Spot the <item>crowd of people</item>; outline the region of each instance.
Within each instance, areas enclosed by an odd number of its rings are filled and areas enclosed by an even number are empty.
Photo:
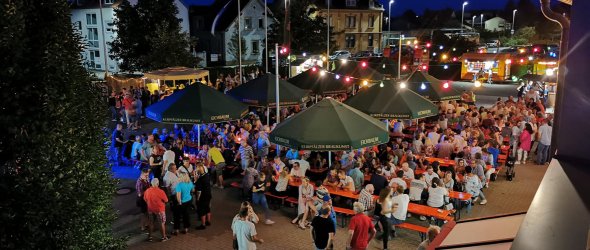
[[[373,237],[383,241],[383,248],[387,249],[389,239],[395,236],[394,226],[403,222],[412,215],[407,212],[409,202],[445,209],[449,208],[449,191],[469,192],[474,198],[467,204],[487,204],[484,191],[497,171],[501,145],[510,147],[510,156],[515,158],[516,164],[526,164],[535,153],[534,163],[542,164],[548,163],[552,115],[546,114],[543,104],[534,98],[500,99],[492,106],[478,108],[469,102],[453,101],[439,103],[439,116],[418,121],[411,120],[390,120],[390,130],[392,138],[387,144],[350,151],[334,152],[330,161],[326,152],[301,151],[284,148],[278,153],[267,137],[274,126],[262,125],[268,115],[272,122],[276,115],[256,108],[245,118],[234,122],[187,127],[176,125],[169,131],[165,128],[141,134],[129,130],[140,128],[137,122],[143,103],[152,103],[158,99],[145,101],[143,90],[123,91],[123,100],[113,92],[115,112],[121,107],[127,131],[120,122],[112,134],[112,160],[114,164],[124,163],[138,167],[142,171],[137,183],[137,203],[143,214],[140,227],[149,231],[148,239],[152,241],[152,232],[155,225],[160,229],[163,242],[169,239],[165,229],[167,203],[174,223],[172,234],[187,233],[191,227],[190,212],[196,210],[199,220],[198,230],[205,230],[211,223],[211,187],[225,188],[224,175],[241,173],[244,203],[232,223],[236,249],[254,249],[255,242],[263,243],[256,233],[255,225],[260,220],[254,211],[254,206],[259,206],[264,212],[264,224],[273,225],[266,193],[282,196],[295,193],[298,200],[298,215],[291,222],[303,229],[311,228],[314,245],[318,249],[326,249],[333,244],[336,224],[333,202],[352,205],[355,215],[349,224],[348,246],[354,249],[364,249]],[[358,202],[332,197],[325,187],[333,187],[359,194]],[[308,179],[310,170],[327,172],[326,177],[313,182]],[[297,107],[284,107],[279,114],[283,119],[301,110]],[[437,161],[429,162],[428,157],[452,160],[456,163],[444,167]],[[289,184],[292,179],[301,180],[301,185],[293,187]],[[196,145],[200,135],[201,146]],[[364,180],[370,174],[369,182]]]

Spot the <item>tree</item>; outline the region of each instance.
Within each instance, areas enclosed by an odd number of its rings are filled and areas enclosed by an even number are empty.
[[[162,22],[161,24],[157,25],[155,35],[150,41],[150,48],[148,54],[141,58],[146,62],[151,62],[149,66],[152,69],[157,69],[173,66],[197,65],[197,58],[193,57],[190,53],[187,53],[187,44],[191,44],[191,41],[186,33],[181,33],[178,26],[175,28],[171,28],[167,22]]]
[[[534,27],[524,27],[520,29],[519,29],[515,32],[514,36],[508,37],[501,37],[500,40],[502,45],[505,46],[512,46],[530,44],[534,42],[534,38],[536,33]]]
[[[124,0],[115,11],[116,18],[115,23],[115,27],[117,27],[117,36],[111,44],[112,50],[111,58],[122,61],[120,68],[126,71],[144,71],[156,69],[163,67],[176,66],[185,66],[192,67],[196,65],[198,61],[189,50],[190,46],[190,42],[186,35],[180,32],[180,20],[176,16],[178,12],[173,0],[139,0],[136,6],[132,6],[128,0]],[[153,45],[154,39],[158,39],[159,45]],[[169,45],[161,44],[163,42],[173,42]],[[166,50],[154,51],[155,47]],[[169,27],[165,30],[161,30],[164,26]],[[173,54],[176,58],[170,58]],[[151,55],[160,55],[159,57]],[[190,61],[186,58],[192,58]]]
[[[234,58],[235,62],[239,60],[240,51],[239,48],[240,48],[239,44],[240,44],[239,38],[238,29],[235,29],[230,39],[230,43],[228,47],[228,51],[230,55]],[[243,58],[247,53],[247,46],[246,41],[243,36],[242,38],[241,36],[241,54]]]
[[[325,53],[327,45],[327,39],[326,35],[328,26],[325,18],[319,15],[319,8],[309,0],[299,0],[297,1],[291,1],[290,13],[291,33],[291,51],[297,53],[303,52],[314,53]],[[278,18],[278,22],[273,23],[270,27],[269,32],[269,44],[277,43],[282,44],[284,35],[283,28],[285,24],[284,15],[284,10],[274,10],[274,12]],[[333,27],[330,30],[330,50],[332,51],[337,45],[333,38],[335,33]]]
[[[119,249],[124,247],[123,242],[113,237],[111,226],[115,216],[112,206],[112,197],[115,190],[115,184],[106,165],[104,131],[107,109],[99,85],[91,84],[90,77],[81,64],[81,38],[72,27],[67,2],[58,0],[22,0],[18,1],[4,1],[0,6],[0,26],[6,39],[0,39],[0,53],[3,58],[0,62],[0,110],[0,126],[4,129],[0,136],[0,222],[0,243],[3,249]]]

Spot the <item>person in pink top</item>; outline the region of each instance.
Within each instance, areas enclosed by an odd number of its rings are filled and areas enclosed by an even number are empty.
[[[533,132],[532,126],[528,123],[525,123],[525,128],[521,134],[519,138],[520,144],[517,153],[517,159],[515,164],[525,164],[528,156],[528,152],[530,151],[531,147],[531,136]],[[524,156],[523,154],[524,151]]]

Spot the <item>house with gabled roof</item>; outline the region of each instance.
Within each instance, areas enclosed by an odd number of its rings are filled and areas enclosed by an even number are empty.
[[[216,0],[211,6],[191,6],[189,11],[190,31],[190,35],[198,39],[197,47],[201,51],[207,52],[206,59],[208,66],[225,65],[236,65],[239,59],[230,52],[230,47],[238,47],[232,44],[232,36],[235,36],[238,26],[238,0]],[[241,18],[241,35],[243,43],[242,64],[262,63],[265,43],[265,27],[264,2],[261,0],[241,0],[240,6]],[[275,21],[270,10],[267,8],[267,13],[268,19],[266,23],[269,27]]]

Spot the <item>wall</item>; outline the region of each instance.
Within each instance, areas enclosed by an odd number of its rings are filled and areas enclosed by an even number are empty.
[[[181,0],[175,0],[175,5],[177,6],[178,12],[177,17],[183,20],[180,22],[181,32],[186,32],[188,35],[190,31],[189,28],[189,16],[188,7],[183,4]]]
[[[556,112],[560,112],[560,118],[558,131],[557,142],[557,154],[558,158],[566,158],[581,159],[585,161],[590,161],[589,149],[583,143],[590,141],[590,119],[587,118],[590,111],[590,84],[587,83],[590,78],[590,71],[588,69],[590,54],[590,39],[588,39],[588,33],[590,33],[590,27],[587,20],[587,10],[590,9],[590,1],[583,1],[579,0],[574,2],[572,9],[569,48],[566,65],[567,71],[558,73],[565,74],[565,83],[561,86],[556,86],[563,89],[562,96],[557,97],[563,100],[561,107],[556,107]],[[583,166],[588,169],[588,165]]]
[[[88,38],[88,28],[97,28],[98,32],[98,47],[93,47],[87,46],[82,53],[83,62],[85,67],[90,70],[103,71],[105,70],[105,56],[107,56],[108,72],[118,72],[119,69],[116,61],[111,59],[108,55],[110,52],[110,47],[108,43],[113,41],[116,36],[116,32],[112,29],[115,27],[111,25],[114,19],[114,13],[113,9],[109,7],[102,8],[103,22],[101,22],[100,11],[99,9],[73,9],[71,12],[71,20],[75,28],[80,32],[84,44],[88,44],[87,40]],[[88,25],[86,17],[87,14],[96,14],[97,22],[96,20],[96,25]],[[90,55],[90,51],[98,51],[99,57],[94,59],[94,67]],[[107,47],[106,49],[107,55],[105,55],[105,44]],[[102,31],[104,25],[104,38]]]
[[[333,36],[337,47],[335,50],[347,50],[353,53],[364,51],[374,51],[382,49],[380,46],[382,38],[382,16],[383,12],[380,10],[338,9],[331,9],[330,12],[332,26],[334,30],[334,33],[340,33]],[[346,25],[346,20],[348,16],[355,16],[356,20],[355,27],[349,29]],[[351,48],[347,47],[346,39],[347,35],[355,35],[355,46]],[[368,40],[369,34],[373,34],[373,46],[369,47]],[[374,16],[373,23],[373,28],[369,28],[369,17]],[[322,9],[320,14],[326,17],[327,13],[327,9]]]
[[[250,1],[247,6],[244,7],[242,11],[242,27],[241,34],[245,41],[247,50],[245,54],[242,55],[242,64],[251,63],[262,63],[263,53],[265,44],[264,43],[265,39],[264,16],[264,5],[259,1]],[[231,39],[237,28],[238,22],[237,18],[228,28],[225,33],[225,60],[227,65],[230,62],[237,64],[238,59],[229,54],[229,47],[231,43]],[[258,53],[253,53],[252,41],[258,41]],[[274,21],[269,12],[267,23],[269,27]],[[251,19],[251,27],[246,30],[246,19]],[[259,26],[259,19],[263,20],[262,26]]]

